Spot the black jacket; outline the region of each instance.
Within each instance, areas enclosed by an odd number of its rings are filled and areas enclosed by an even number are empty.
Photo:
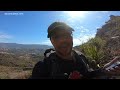
[[[87,62],[87,60],[85,56],[81,54],[79,54],[75,51],[73,51],[74,53],[74,59],[72,60],[67,60],[61,59],[61,58],[57,56],[55,52],[49,55],[49,57],[44,58],[44,60],[43,61],[39,61],[35,66],[33,69],[32,76],[31,78],[34,79],[66,79],[70,78],[71,73],[75,72],[75,71],[79,72],[79,74],[81,77],[81,79],[91,79],[97,76],[103,75],[104,74],[101,69],[100,69],[93,71],[89,71],[89,66]]]

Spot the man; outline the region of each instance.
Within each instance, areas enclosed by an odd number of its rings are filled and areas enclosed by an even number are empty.
[[[33,69],[32,76],[33,79],[88,79],[93,78],[97,76],[100,76],[106,73],[105,69],[102,68],[94,71],[91,71],[88,64],[86,57],[81,53],[77,51],[73,50],[72,51],[73,43],[73,39],[72,32],[75,30],[63,22],[53,22],[48,28],[48,39],[49,37],[52,44],[53,45],[55,50],[51,49],[47,50],[45,54],[44,52],[45,57],[43,61],[39,61],[35,66]]]

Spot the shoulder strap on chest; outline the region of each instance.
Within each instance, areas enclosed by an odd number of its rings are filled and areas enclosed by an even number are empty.
[[[50,74],[50,78],[54,79],[55,78],[59,75],[56,74],[60,73],[59,61],[58,63],[57,59],[59,58],[57,58],[55,50],[51,49],[50,51],[50,49],[45,52],[47,53],[43,55],[47,55],[45,56],[46,60],[45,62],[49,65]]]
[[[55,53],[55,50],[51,48],[49,49],[47,49],[44,54],[44,56],[45,58],[50,56],[50,54]]]
[[[88,71],[92,71],[92,70],[89,66],[89,62],[87,58],[85,57],[83,53],[80,52],[75,50],[74,53],[75,51],[75,55],[76,59],[81,63],[78,64],[82,63],[80,64],[84,64],[84,65],[87,69]]]

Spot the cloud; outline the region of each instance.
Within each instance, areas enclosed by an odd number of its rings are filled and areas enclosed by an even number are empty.
[[[96,29],[100,29],[102,27],[98,26],[97,25]]]
[[[73,33],[75,34],[72,34],[76,37],[79,37],[84,34],[89,33],[90,33],[90,30],[82,26],[79,27],[77,26],[74,27],[75,31]]]
[[[10,35],[6,34],[2,32],[0,32],[0,39],[11,39],[13,37]]]
[[[80,31],[83,32],[89,32],[90,30],[82,26],[80,26]]]
[[[97,16],[97,19],[102,19],[104,17],[100,16]]]
[[[74,38],[73,39],[73,46],[81,45],[81,44],[86,42],[90,39],[95,37],[95,34],[91,34],[85,35],[84,34],[78,37]]]
[[[76,46],[82,44],[79,38],[73,38],[73,46]]]

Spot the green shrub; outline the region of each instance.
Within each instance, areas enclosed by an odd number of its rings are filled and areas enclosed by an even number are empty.
[[[97,61],[96,62],[96,63],[100,63],[101,59],[102,61],[104,57],[104,50],[103,50],[105,43],[105,41],[98,37],[94,37],[96,38],[89,39],[89,41],[88,42],[81,45],[80,47],[82,51],[85,55],[90,61],[93,60]]]

